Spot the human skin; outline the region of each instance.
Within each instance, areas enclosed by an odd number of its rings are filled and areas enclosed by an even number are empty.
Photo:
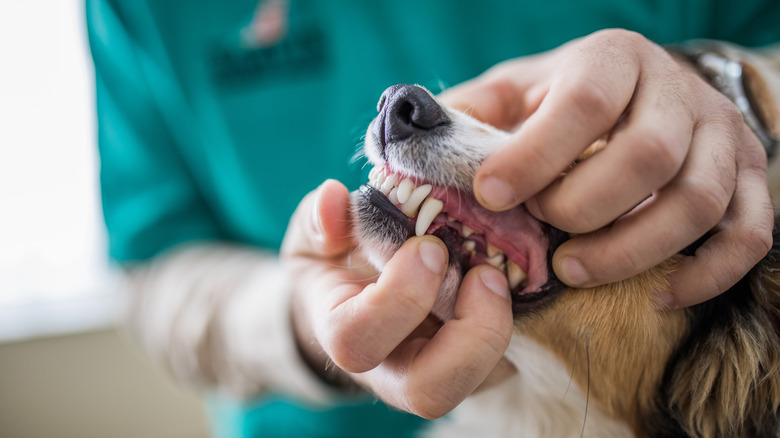
[[[501,63],[481,76],[443,93],[443,101],[501,129],[516,130],[510,140],[485,161],[475,176],[474,189],[478,200],[486,207],[500,212],[524,202],[534,216],[563,230],[580,234],[557,249],[552,263],[557,276],[572,287],[589,287],[625,279],[655,266],[710,232],[712,236],[690,257],[683,258],[680,269],[671,279],[671,288],[659,294],[668,307],[686,307],[717,296],[741,278],[771,249],[774,218],[766,181],[766,155],[759,141],[744,122],[736,106],[681,62],[641,35],[623,30],[605,30],[541,55]],[[572,162],[595,140],[609,132],[609,147],[570,170]]]
[[[475,194],[485,207],[502,210],[524,202],[534,216],[577,236],[559,247],[552,261],[557,276],[570,285],[588,287],[628,278],[672,256],[707,232],[712,235],[692,256],[684,257],[669,290],[658,293],[669,307],[689,306],[725,291],[765,255],[770,246],[773,215],[766,184],[766,156],[734,105],[666,51],[637,34],[620,30],[607,30],[577,40],[545,54],[503,62],[476,79],[445,91],[440,100],[499,128],[515,132],[509,141],[486,160],[475,177]],[[290,224],[283,247],[283,258],[293,284],[292,319],[303,356],[316,372],[342,374],[366,387],[387,403],[429,419],[446,414],[481,385],[496,382],[513,371],[502,357],[511,338],[512,318],[505,278],[493,268],[478,265],[467,273],[460,290],[454,319],[441,326],[429,324],[428,316],[442,280],[447,254],[442,242],[432,236],[415,237],[406,242],[379,275],[356,253],[348,212],[349,197],[345,187],[334,181],[327,181],[302,201]],[[609,147],[573,168],[571,164],[594,140],[609,132]]]

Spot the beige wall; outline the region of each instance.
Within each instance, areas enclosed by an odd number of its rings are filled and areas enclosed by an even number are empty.
[[[143,437],[148,438],[208,437],[208,428],[202,406],[196,394],[171,382],[163,373],[149,364],[116,330],[109,329],[100,331],[11,343],[0,344],[0,437],[15,438],[105,438]]]

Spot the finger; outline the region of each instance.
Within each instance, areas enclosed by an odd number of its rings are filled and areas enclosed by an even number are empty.
[[[715,122],[701,127],[694,135],[689,156],[679,175],[653,197],[633,211],[620,218],[610,227],[572,239],[559,247],[553,258],[554,270],[561,280],[570,286],[589,287],[621,280],[645,271],[672,256],[700,237],[717,224],[724,214],[734,191],[736,183],[736,162],[732,152],[734,139],[724,133],[721,126]]]
[[[691,143],[694,116],[688,103],[663,91],[670,84],[654,81],[641,85],[637,90],[630,112],[618,131],[614,132],[606,148],[574,168],[527,202],[527,208],[538,218],[568,232],[577,233],[590,232],[607,225],[637,205],[657,190],[671,181],[680,170]]]
[[[307,195],[301,202],[292,217],[282,251],[285,256],[295,255],[304,256],[329,257],[338,255],[351,248],[351,223],[349,215],[349,193],[345,186],[336,180],[326,180],[316,189]]]
[[[447,321],[430,341],[419,339],[411,340],[400,347],[378,368],[370,372],[372,389],[385,400],[408,411],[425,418],[438,418],[451,410],[477,388],[490,374],[499,363],[510,341],[513,324],[508,288],[505,277],[492,267],[480,266],[469,271],[463,281],[456,306],[454,319]]]
[[[578,56],[561,68],[558,76],[553,79],[549,91],[538,109],[506,143],[487,158],[476,174],[474,188],[477,199],[486,207],[493,210],[506,210],[526,200],[554,181],[588,146],[612,128],[616,123],[633,95],[638,76],[638,61],[628,55],[619,65],[614,62],[596,62],[595,57]]]
[[[687,307],[710,299],[731,287],[765,256],[772,246],[772,232],[774,225],[774,214],[767,188],[765,166],[761,165],[763,150],[757,147],[759,158],[753,161],[756,165],[741,162],[738,184],[733,199],[726,216],[716,229],[716,233],[697,249],[694,256],[681,259],[680,267],[670,279],[670,291],[662,296],[663,301],[671,308]]]
[[[315,324],[322,346],[337,365],[347,371],[359,373],[374,368],[383,360],[417,327],[424,321],[432,309],[442,282],[447,264],[447,249],[439,239],[431,236],[412,237],[401,247],[386,265],[377,282],[369,285],[362,290],[351,284],[335,285],[326,296],[321,296],[320,314],[327,315]]]
[[[489,71],[478,78],[468,81],[446,90],[438,96],[439,101],[449,107],[467,114],[483,122],[504,130],[512,130],[520,123],[535,109],[529,101],[526,87],[514,77],[502,72]]]

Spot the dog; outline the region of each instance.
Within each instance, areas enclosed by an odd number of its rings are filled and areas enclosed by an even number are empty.
[[[497,214],[480,207],[472,193],[472,180],[481,162],[511,135],[445,106],[423,87],[410,85],[388,87],[378,103],[378,115],[369,126],[362,149],[373,168],[368,183],[352,194],[353,216],[359,243],[370,262],[380,270],[396,250],[412,235],[433,234],[448,246],[449,264],[433,313],[444,322],[451,318],[459,284],[468,268],[486,262],[505,272],[510,287],[516,328],[505,356],[517,369],[516,375],[501,384],[470,396],[448,416],[435,422],[427,436],[556,437],[780,437],[780,247],[778,238],[768,255],[731,289],[707,302],[686,309],[668,310],[658,299],[655,292],[668,287],[667,277],[675,270],[680,255],[627,280],[591,289],[570,289],[556,278],[550,265],[553,251],[571,236],[532,217],[523,206]]]

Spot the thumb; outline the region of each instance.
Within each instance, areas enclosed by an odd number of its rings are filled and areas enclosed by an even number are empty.
[[[296,255],[322,257],[332,257],[344,253],[352,246],[349,192],[343,184],[334,180],[326,180],[316,189],[305,196],[294,213],[289,224],[282,248],[282,254],[287,255]]]
[[[500,129],[509,131],[513,129],[522,121],[525,111],[524,97],[514,84],[507,78],[487,73],[481,76],[448,89],[438,96],[440,101],[451,108],[465,113],[476,119]]]

